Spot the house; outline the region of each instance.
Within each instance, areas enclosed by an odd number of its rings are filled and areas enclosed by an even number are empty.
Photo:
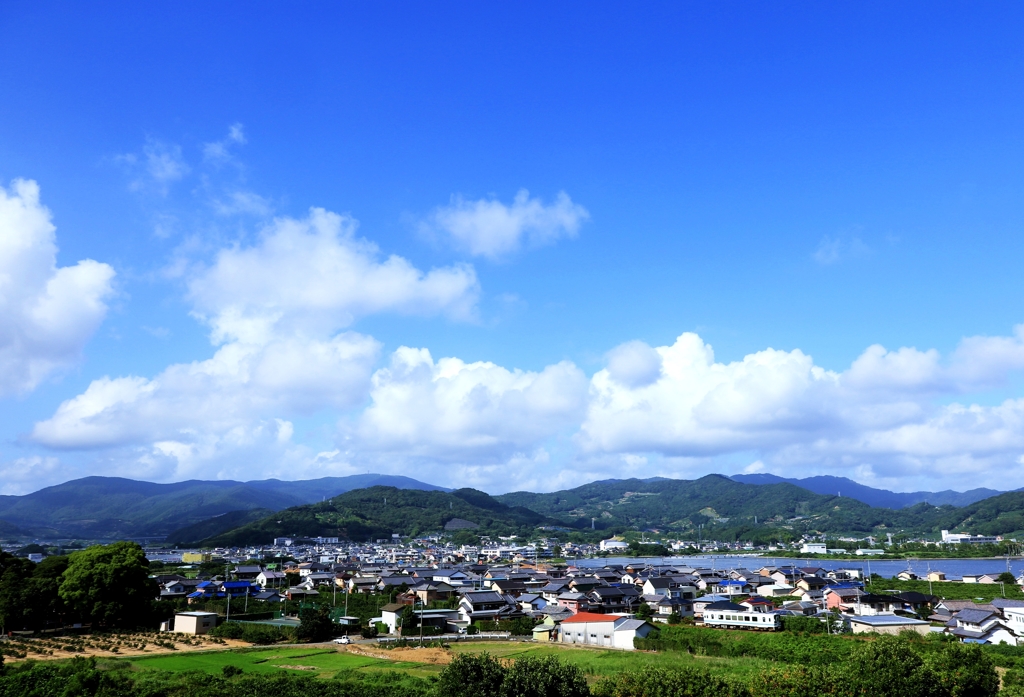
[[[581,593],[567,592],[559,595],[556,599],[557,605],[562,608],[573,613],[577,613],[584,610],[589,610],[590,606],[589,598],[585,595]]]
[[[639,607],[641,595],[634,586],[619,587],[608,586],[595,588],[587,595],[590,601],[591,609],[600,609],[603,613],[626,612],[631,612]]]
[[[530,593],[525,593],[517,597],[520,608],[525,612],[538,612],[543,610],[547,606],[547,602],[541,595]]]
[[[414,594],[422,604],[426,605],[435,601],[442,601],[451,599],[454,594],[454,588],[445,582],[423,581],[410,588],[410,593]]]
[[[826,606],[829,610],[846,608],[856,604],[859,598],[867,593],[857,588],[838,588],[832,587],[827,590],[824,595]]]
[[[546,600],[548,604],[557,604],[558,596],[565,592],[569,592],[569,585],[562,581],[553,581],[548,582],[546,585],[536,591]]]
[[[894,595],[903,602],[903,609],[907,611],[914,612],[924,609],[930,609],[939,599],[935,596],[929,595],[913,591],[906,591]]]
[[[287,577],[285,573],[277,571],[263,570],[254,577],[255,582],[263,589],[270,588],[279,588],[287,584]]]
[[[806,575],[797,581],[796,588],[805,591],[821,591],[830,585],[830,581],[821,577],[810,575]]]
[[[645,621],[624,616],[580,612],[562,621],[558,628],[558,640],[563,643],[578,644],[633,650],[634,638],[645,638],[655,627]]]
[[[397,633],[400,626],[400,617],[407,605],[396,603],[390,603],[381,607],[381,619],[382,623],[388,626],[388,632],[392,634]]]
[[[267,602],[282,602],[286,599],[278,590],[266,590],[265,591],[261,591],[251,596],[253,600]]]
[[[948,628],[948,632],[962,641],[972,643],[981,643],[1017,645],[1017,637],[1011,630],[1011,625],[1004,623],[998,613],[985,610],[965,609],[954,614],[955,626]]]
[[[667,622],[669,617],[674,613],[681,617],[691,617],[694,615],[693,606],[693,601],[676,598],[663,597],[653,603],[648,602],[655,614],[652,619],[661,622]]]
[[[912,580],[917,580],[918,578],[917,574],[909,570],[905,570],[898,573],[896,577],[899,580],[907,581]]]
[[[738,604],[754,612],[770,612],[774,610],[774,604],[769,600],[763,597],[757,596],[752,596]]]
[[[524,614],[512,598],[493,591],[474,591],[465,593],[460,599],[458,608],[460,620],[466,623],[470,623],[478,621],[495,621],[520,617]]]
[[[692,607],[695,618],[699,619],[702,617],[704,609],[713,603],[730,600],[725,596],[711,594],[699,597],[693,601]]]
[[[757,591],[760,595],[767,597],[777,597],[788,596],[792,594],[794,587],[786,584],[772,583],[758,586]]]
[[[196,635],[202,635],[210,633],[216,626],[217,622],[217,614],[212,612],[191,611],[176,613],[174,617],[174,632]]]
[[[250,565],[248,566],[237,566],[231,571],[231,575],[238,580],[255,580],[259,574],[263,571],[262,567]]]
[[[729,579],[727,580],[722,580],[715,584],[714,589],[715,593],[728,596],[743,595],[747,595],[751,593],[752,588],[748,583],[738,580]]]
[[[526,592],[526,587],[524,581],[511,579],[495,579],[490,582],[490,587],[493,591],[507,595],[518,596]]]
[[[843,615],[844,622],[853,634],[872,633],[897,635],[902,632],[909,630],[924,635],[928,634],[930,630],[929,623],[921,620],[893,615],[875,615],[865,616]]]
[[[843,606],[844,610],[852,614],[860,616],[896,614],[895,612],[903,609],[903,603],[900,599],[890,595],[868,593],[858,596],[856,602]]]
[[[941,571],[928,571],[925,581],[926,580],[933,582],[937,582],[946,581],[946,574]]]
[[[818,614],[820,608],[818,604],[814,602],[805,600],[803,601],[793,601],[783,604],[780,609],[792,615],[797,615],[812,616]]]

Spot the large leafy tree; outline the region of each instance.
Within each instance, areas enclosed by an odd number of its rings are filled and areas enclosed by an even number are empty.
[[[455,655],[453,659],[439,674],[436,688],[438,697],[493,697],[499,695],[505,675],[505,669],[499,660],[487,653],[477,654],[461,653]]]
[[[327,641],[333,635],[335,626],[330,616],[330,609],[324,606],[301,609],[299,614],[300,624],[297,630],[297,638],[301,641],[318,642]]]
[[[5,630],[16,629],[21,629],[25,627],[26,580],[31,578],[36,566],[26,559],[20,558],[5,552],[0,552],[0,628]]]
[[[108,545],[97,545],[71,554],[58,593],[70,610],[76,613],[85,621],[108,627],[137,627],[151,624],[154,601],[158,594],[157,583],[148,577],[149,569],[143,550],[138,544],[130,542],[119,542]]]

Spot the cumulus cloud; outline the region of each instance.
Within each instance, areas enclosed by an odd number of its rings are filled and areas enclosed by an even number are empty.
[[[306,219],[275,219],[252,245],[223,249],[208,266],[192,271],[187,284],[195,315],[209,324],[217,351],[207,360],[172,365],[154,377],[104,377],[93,381],[85,391],[61,404],[51,418],[35,423],[29,440],[48,448],[108,450],[121,467],[128,460],[137,472],[158,478],[188,477],[204,468],[237,467],[241,454],[262,451],[264,477],[286,461],[293,472],[324,467],[326,461],[293,442],[292,418],[326,409],[337,413],[352,409],[367,399],[381,347],[375,339],[346,329],[355,319],[369,314],[391,311],[420,315],[443,314],[459,319],[471,318],[479,286],[472,268],[462,265],[422,272],[400,256],[382,258],[376,246],[355,236],[355,220],[314,208]],[[335,470],[347,466],[344,458],[331,461]]]
[[[0,186],[0,396],[25,393],[33,389],[49,376],[78,362],[82,349],[105,317],[114,271],[109,265],[86,259],[73,266],[58,268],[56,264],[57,244],[50,213],[39,201],[39,186],[34,181],[16,180],[8,190]]]
[[[405,259],[394,255],[382,260],[377,246],[356,236],[356,220],[314,207],[305,219],[279,218],[264,230],[257,245],[221,250],[212,266],[196,275],[189,283],[189,292],[198,316],[211,325],[215,342],[238,340],[258,344],[275,335],[324,335],[348,326],[359,317],[386,311],[419,315],[444,314],[460,320],[472,317],[479,290],[475,272],[471,266],[458,265],[422,272]]]
[[[562,237],[576,237],[580,226],[589,218],[589,213],[583,206],[573,203],[566,193],[560,192],[554,202],[547,205],[537,198],[532,199],[524,188],[517,193],[511,205],[506,205],[496,199],[465,200],[458,196],[453,196],[450,205],[437,208],[423,225],[423,230],[428,234],[441,234],[457,247],[472,255],[498,259],[519,250],[523,246],[536,247],[552,243]]]
[[[762,455],[747,471],[795,467],[802,471],[857,473],[864,479],[932,478],[931,482],[966,472],[991,486],[1007,487],[1007,477],[1019,487],[1024,476],[1019,460],[1024,450],[1024,400],[1008,400],[997,406],[942,404],[938,401],[1007,383],[1008,375],[1024,367],[1024,328],[1017,326],[1012,337],[973,337],[965,339],[945,361],[937,351],[906,348],[891,351],[872,345],[845,372],[826,371],[801,351],[764,350],[730,363],[716,363],[712,349],[695,334],[682,334],[673,345],[655,348],[662,361],[657,379],[630,380],[632,373],[620,367],[623,358],[643,349],[632,342],[609,354],[608,367],[592,376],[588,411],[576,440],[585,454],[653,452],[665,457],[705,458],[706,467],[713,457],[751,451]]]
[[[325,340],[282,339],[262,345],[226,344],[206,361],[172,365],[152,379],[134,376],[95,379],[83,393],[62,403],[51,418],[37,423],[32,432],[33,441],[53,448],[92,448],[163,442],[191,443],[199,433],[226,433],[270,417],[274,413],[308,413],[326,407],[338,409],[349,408],[364,398],[380,345],[372,338],[350,332]]]
[[[563,362],[550,366],[539,372],[512,370],[487,362],[466,363],[456,358],[443,358],[435,362],[428,350],[403,347],[393,352],[389,366],[374,373],[370,404],[360,418],[354,432],[359,446],[370,450],[395,452],[442,461],[473,459],[473,463],[496,462],[536,449],[543,440],[577,424],[585,408],[587,385],[586,376],[573,363]]]

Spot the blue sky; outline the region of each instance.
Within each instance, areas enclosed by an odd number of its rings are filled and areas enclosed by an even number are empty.
[[[296,9],[270,4],[67,7],[44,3],[0,8],[0,233],[10,244],[0,244],[0,359],[0,491],[15,494],[89,473],[153,479],[307,477],[373,470],[493,491],[559,488],[606,476],[697,476],[709,472],[770,471],[789,476],[836,474],[895,489],[1024,487],[1024,310],[1022,306],[1022,11],[1011,4],[864,3],[853,6],[665,3],[626,10],[612,4],[343,8],[325,2]]]

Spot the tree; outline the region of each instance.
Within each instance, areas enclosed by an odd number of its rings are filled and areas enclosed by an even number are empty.
[[[599,685],[595,692],[603,697],[721,697],[741,693],[729,680],[703,669],[688,667],[673,670],[649,667],[632,671],[627,671],[606,680]]]
[[[646,620],[650,620],[653,615],[653,611],[648,603],[642,602],[637,610],[635,614],[636,618]]]
[[[159,591],[156,581],[148,577],[149,567],[142,548],[134,542],[118,542],[108,545],[96,545],[70,555],[67,568],[64,572],[58,593],[70,610],[79,614],[83,620],[109,627],[132,628],[152,623],[152,608]]]
[[[931,666],[938,674],[940,683],[951,697],[992,697],[999,692],[1000,680],[991,660],[982,650],[980,646],[960,643],[946,644],[942,649],[931,661]]]
[[[402,610],[399,616],[400,620],[400,626],[404,629],[410,629],[418,626],[417,617],[413,611],[412,606],[406,605]]]
[[[300,623],[296,634],[298,641],[320,642],[329,640],[334,632],[334,624],[330,616],[330,610],[326,607],[312,607],[302,609],[299,614]]]
[[[667,619],[667,623],[671,625],[676,625],[680,623],[682,619],[677,610],[673,610],[673,612],[669,615]]]
[[[517,659],[506,670],[499,697],[589,697],[590,693],[585,677],[578,666],[564,663],[553,656],[545,657],[526,657]]]
[[[864,645],[847,664],[847,679],[855,689],[855,694],[876,697],[928,697],[945,694],[934,671],[929,668],[905,640],[890,636],[885,636]]]
[[[436,686],[437,697],[493,697],[500,694],[506,672],[499,660],[487,653],[475,654],[465,654],[456,654],[452,661],[440,672]]]
[[[1000,573],[997,579],[998,582],[1008,584],[1016,584],[1016,580],[1012,573],[1007,571]]]

